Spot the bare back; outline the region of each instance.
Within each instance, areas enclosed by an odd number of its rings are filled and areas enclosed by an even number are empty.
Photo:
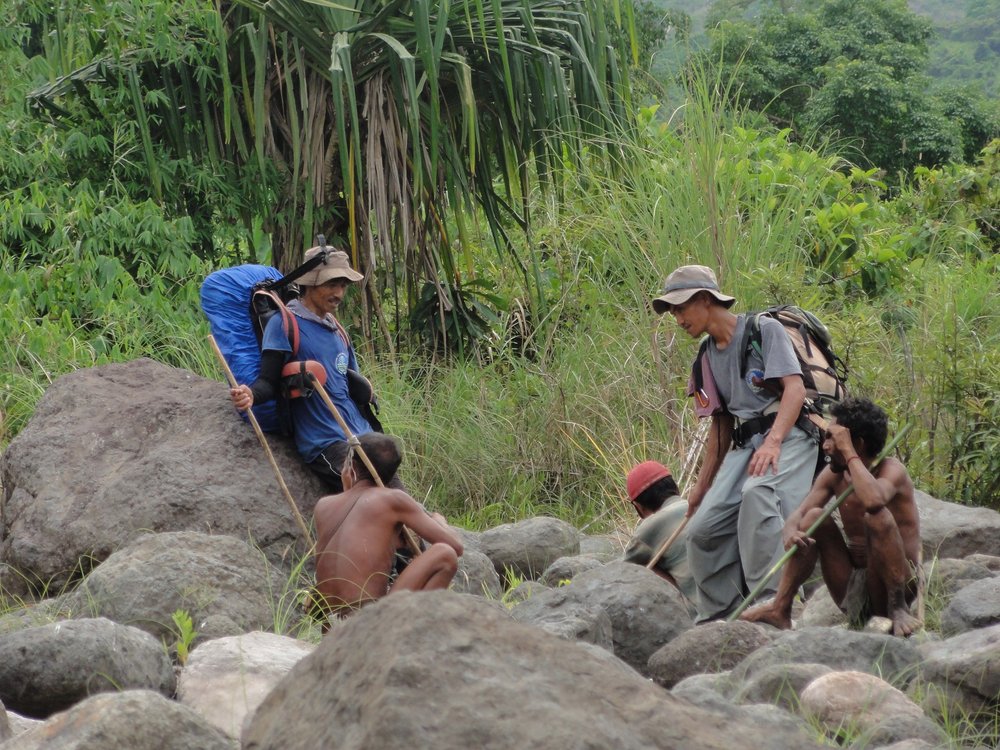
[[[318,536],[316,570],[317,588],[331,607],[358,605],[385,595],[388,589],[395,551],[401,546],[401,521],[395,520],[398,516],[394,502],[396,494],[405,494],[398,490],[367,485],[357,485],[343,493],[322,498],[315,508],[315,521]]]

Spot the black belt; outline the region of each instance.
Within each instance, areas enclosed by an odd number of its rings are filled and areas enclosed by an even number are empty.
[[[741,420],[735,427],[733,431],[732,440],[735,447],[740,448],[744,448],[750,439],[755,435],[764,433],[771,428],[775,420],[777,413],[773,413],[745,420]]]
[[[743,449],[754,435],[765,433],[772,427],[778,413],[776,412],[762,416],[740,421],[733,430],[732,439],[734,447]],[[819,430],[807,417],[805,413],[800,414],[794,425],[815,439],[819,438]]]

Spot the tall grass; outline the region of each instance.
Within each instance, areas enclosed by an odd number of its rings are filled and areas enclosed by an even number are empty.
[[[535,235],[544,247],[543,274],[550,279],[550,317],[529,327],[530,358],[498,339],[483,364],[466,362],[425,369],[422,364],[405,365],[421,376],[395,378],[387,404],[408,404],[398,426],[414,454],[409,480],[443,510],[481,526],[542,511],[596,528],[633,523],[622,502],[624,473],[636,461],[654,457],[672,466],[683,484],[695,468],[687,463],[699,436],[683,389],[696,343],[650,311],[648,302],[665,274],[681,263],[700,262],[720,269],[724,286],[739,299],[737,311],[790,301],[819,312],[832,330],[838,350],[851,364],[851,391],[881,403],[897,425],[911,420],[917,426],[902,451],[919,486],[946,499],[996,506],[1000,473],[990,451],[998,445],[995,393],[1000,392],[1000,325],[985,302],[997,293],[996,261],[951,253],[941,264],[942,237],[931,237],[923,259],[906,265],[891,251],[900,236],[915,233],[900,221],[872,178],[833,155],[788,142],[786,133],[756,128],[750,114],[720,110],[721,81],[695,80],[687,106],[663,119],[650,109],[639,118],[644,130],[637,142],[618,144],[624,164],[619,177],[566,164],[567,201],[539,206],[550,213]],[[869,285],[870,278],[897,286]]]
[[[478,357],[444,361],[411,351],[385,361],[361,354],[365,370],[380,392],[387,428],[405,439],[404,480],[415,496],[467,526],[484,527],[540,513],[559,516],[594,531],[633,525],[634,517],[623,501],[625,472],[637,461],[656,458],[671,466],[683,487],[695,470],[699,430],[683,390],[697,344],[666,319],[654,315],[648,304],[666,274],[677,265],[698,261],[719,268],[724,287],[738,298],[737,311],[793,300],[821,314],[852,369],[851,389],[884,405],[896,423],[916,422],[902,451],[919,486],[945,499],[998,506],[1000,324],[990,302],[997,298],[997,261],[980,238],[972,251],[958,252],[940,230],[923,243],[913,212],[897,215],[867,175],[849,170],[840,158],[788,141],[787,134],[759,127],[750,114],[720,109],[723,82],[695,78],[687,105],[672,113],[644,110],[637,139],[617,144],[621,167],[610,174],[584,159],[564,163],[562,202],[531,196],[537,225],[522,253],[537,256],[549,312],[543,320],[516,314],[520,274],[483,250],[471,260],[514,301],[503,325],[482,342]],[[64,269],[28,269],[3,259],[0,353],[0,397],[8,420],[0,447],[21,429],[48,382],[71,369],[147,355],[219,379],[196,302],[197,284],[208,268],[195,268],[168,289],[148,283],[140,288],[94,257]],[[964,224],[956,235],[967,247],[976,234]],[[894,251],[907,236],[905,263]],[[889,286],[865,286],[865,278],[880,279]]]

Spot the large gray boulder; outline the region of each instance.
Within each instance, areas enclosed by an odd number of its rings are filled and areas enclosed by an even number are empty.
[[[451,585],[452,590],[461,593],[466,593],[497,600],[503,596],[503,588],[498,575],[491,560],[482,553],[472,549],[466,548],[458,561],[458,569]]]
[[[726,680],[724,676],[703,674],[689,677],[679,683],[670,693],[675,696],[724,717],[727,723],[755,726],[764,733],[774,732],[787,736],[798,736],[801,742],[808,746],[814,741],[813,733],[803,719],[782,707],[764,703],[741,705],[736,704],[727,696],[725,688]],[[713,686],[712,676],[721,678]]]
[[[547,567],[538,580],[549,587],[556,587],[567,584],[579,573],[599,567],[605,563],[594,556],[576,555],[574,556],[560,557]]]
[[[811,627],[783,633],[770,643],[756,650],[732,670],[734,679],[745,680],[763,669],[776,664],[812,663],[825,665],[839,671],[861,671],[879,676],[895,684],[906,685],[914,676],[921,657],[916,646],[908,640],[881,634],[859,632],[836,628]]]
[[[992,577],[975,581],[961,588],[952,598],[941,614],[941,633],[946,636],[978,628],[983,628],[1000,622],[1000,577]]]
[[[601,606],[580,601],[567,601],[563,605],[553,608],[543,607],[528,619],[524,618],[524,609],[518,619],[560,637],[594,645],[605,649],[610,652],[614,652],[612,619]]]
[[[963,558],[974,553],[996,556],[1000,554],[1000,513],[986,508],[965,506],[940,500],[916,489],[915,496],[919,513],[924,559],[929,561],[935,557]]]
[[[926,716],[920,707],[898,689],[870,674],[853,671],[838,671],[819,676],[801,692],[801,712],[818,721],[835,740],[846,727],[854,734],[857,746],[872,747],[908,739],[930,739],[943,744],[947,739],[945,732]]]
[[[230,405],[226,385],[145,358],[129,362],[79,370],[57,379],[46,391],[27,426],[13,440],[0,460],[3,503],[0,518],[0,560],[15,569],[2,580],[8,591],[23,591],[25,578],[38,587],[48,583],[58,588],[75,572],[83,572],[144,532],[192,530],[252,539],[275,561],[285,557],[301,536],[270,465],[253,432]],[[305,467],[289,440],[272,436],[268,439],[285,481],[306,520],[324,490],[318,479]]]
[[[796,664],[774,664],[757,671],[744,683],[740,684],[735,690],[735,700],[740,703],[770,703],[778,705],[789,710],[797,710],[801,703],[800,694],[812,681],[823,675],[833,671],[830,667],[820,664],[798,663]]]
[[[737,621],[733,622],[713,622],[685,631],[655,652],[649,659],[647,674],[664,687],[670,688],[691,675],[705,673],[716,673],[728,671],[754,651],[771,642],[778,633],[775,629],[749,622]]]
[[[175,682],[172,666],[161,642],[142,630],[99,618],[65,621],[18,631],[0,636],[0,697],[11,710],[30,717],[43,718],[67,708],[93,694],[132,688],[152,689],[169,696],[173,694]]]
[[[545,569],[560,557],[578,554],[580,546],[580,532],[563,520],[547,517],[536,517],[495,527],[483,532],[478,538],[479,549],[491,559],[498,574],[502,577],[509,571],[518,577],[538,579]]]
[[[273,629],[281,614],[278,608],[289,605],[289,598],[282,595],[287,583],[285,575],[265,560],[262,554],[240,540],[226,536],[212,536],[191,531],[145,535],[112,555],[88,575],[78,588],[57,599],[59,610],[81,616],[99,616],[140,628],[169,643],[175,642],[177,629],[172,616],[178,610],[184,610],[191,616],[195,630],[204,637],[211,619],[220,619],[245,631]]]
[[[517,623],[483,601],[447,592],[394,594],[359,612],[296,666],[262,703],[243,734],[243,750],[353,749],[415,747],[562,750],[566,748],[615,748],[622,750],[678,747],[706,750],[748,746],[796,749],[817,747],[798,733],[736,720],[686,704],[635,673],[613,666],[611,657]]]
[[[574,609],[581,605],[601,607],[611,619],[614,654],[641,673],[646,672],[650,656],[662,646],[694,625],[686,604],[676,588],[645,567],[619,561],[580,573],[569,584],[541,592],[519,604],[511,611],[514,618],[524,623],[533,623],[551,618],[553,612]]]
[[[593,557],[603,562],[610,562],[621,558],[630,538],[628,534],[619,531],[608,534],[602,534],[594,535],[582,534],[580,538],[580,554]]]
[[[705,673],[692,675],[680,681],[670,690],[671,694],[697,705],[722,711],[728,707],[735,705],[732,699],[736,686],[732,680],[729,671],[719,673]]]
[[[941,641],[930,641],[920,645],[920,650],[923,660],[920,666],[922,682],[930,683],[938,688],[930,698],[929,708],[934,703],[939,703],[939,695],[948,705],[949,709],[954,715],[984,712],[995,715],[1000,709],[1000,624],[963,633]]]
[[[3,744],[3,750],[193,750],[236,750],[232,741],[189,709],[150,690],[128,690],[120,693],[105,693],[91,697],[31,728]]]
[[[198,646],[191,654],[178,679],[177,696],[179,701],[207,720],[211,724],[235,739],[239,737],[246,717],[252,714],[263,699],[298,662],[314,650],[314,645],[288,637],[262,632],[254,632],[239,636],[215,639]]]

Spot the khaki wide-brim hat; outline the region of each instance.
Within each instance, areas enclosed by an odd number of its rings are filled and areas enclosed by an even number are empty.
[[[352,268],[347,254],[342,251],[333,251],[329,248],[317,246],[309,249],[305,254],[304,261],[310,260],[325,249],[327,253],[325,263],[321,264],[298,279],[297,283],[303,286],[319,286],[333,279],[345,279],[351,282],[361,281],[365,276]]]
[[[665,280],[662,295],[653,299],[652,304],[654,311],[659,314],[667,312],[672,305],[682,305],[699,292],[708,292],[723,305],[728,308],[735,302],[735,297],[721,293],[714,271],[708,267],[700,265],[686,265],[676,269]]]

